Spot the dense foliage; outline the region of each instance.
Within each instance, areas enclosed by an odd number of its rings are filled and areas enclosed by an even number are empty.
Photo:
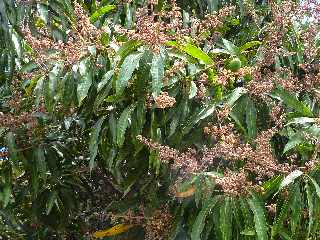
[[[0,0],[0,236],[4,239],[189,239],[193,240],[204,239],[320,239],[320,176],[319,172],[320,130],[320,87],[319,44],[320,5],[316,0],[286,1],[146,0]]]

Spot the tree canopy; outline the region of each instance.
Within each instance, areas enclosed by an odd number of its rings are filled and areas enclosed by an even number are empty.
[[[319,45],[320,3],[316,0],[294,1],[264,1],[242,0],[227,1],[203,0],[1,0],[0,5],[0,238],[5,239],[97,239],[196,240],[215,239],[219,240],[316,239],[320,238],[320,176],[319,172],[320,132],[320,84]]]

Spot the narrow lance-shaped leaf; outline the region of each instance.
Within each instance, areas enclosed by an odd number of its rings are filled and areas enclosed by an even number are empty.
[[[244,44],[244,45],[240,47],[240,51],[242,52],[246,51],[246,50],[251,48],[262,44],[262,42],[258,41],[251,41]]]
[[[268,228],[265,215],[265,210],[262,202],[258,195],[255,193],[251,193],[251,198],[248,199],[248,202],[251,209],[254,214],[255,229],[257,237],[258,240],[268,240]]]
[[[90,18],[90,22],[92,23],[96,22],[99,18],[100,17],[105,14],[117,8],[116,7],[115,5],[105,5],[107,6],[100,7],[97,11],[92,14]]]
[[[125,133],[128,126],[130,122],[130,118],[132,113],[135,108],[135,105],[133,104],[125,109],[122,113],[117,124],[116,137],[117,135],[117,144],[120,148],[123,144],[125,139]]]
[[[224,202],[220,208],[220,217],[219,226],[221,233],[222,238],[223,240],[227,240],[232,239],[232,224],[231,226],[232,218],[232,212],[233,210],[231,204],[232,199],[230,197],[226,197],[224,201]]]
[[[296,170],[292,172],[284,178],[279,187],[279,191],[293,182],[294,182],[295,179],[299,177],[304,173],[299,170]]]
[[[18,155],[16,147],[15,137],[13,133],[12,132],[8,132],[7,135],[6,140],[10,156],[11,161],[15,162],[16,161],[18,160]]]
[[[165,56],[162,49],[161,50],[159,54],[154,54],[152,61],[150,72],[151,72],[152,80],[152,92],[154,97],[158,96],[160,94],[162,86],[163,85],[162,82],[164,75],[164,70]]]
[[[287,143],[284,148],[283,153],[285,153],[294,148],[300,144],[304,142],[304,139],[302,135],[300,134],[296,134],[292,136]]]
[[[273,92],[278,96],[279,96],[284,103],[286,105],[291,108],[295,111],[303,115],[308,117],[312,117],[313,115],[312,111],[303,103],[301,102],[294,96],[282,89],[278,88]]]
[[[291,230],[292,234],[296,234],[294,233],[300,228],[300,224],[302,213],[302,195],[300,189],[300,185],[297,181],[297,183],[295,183],[291,189],[290,200],[290,205],[291,213],[290,222]]]
[[[309,175],[307,175],[308,177],[311,181],[311,182],[313,185],[316,191],[317,196],[320,198],[320,186],[319,185],[314,178],[313,178]]]
[[[121,66],[119,77],[116,83],[116,91],[117,95],[120,95],[123,91],[126,86],[127,86],[128,82],[131,78],[134,71],[136,69],[139,67],[139,62],[143,54],[141,53],[136,53],[128,56],[125,59]]]
[[[87,95],[92,83],[93,78],[93,74],[92,69],[89,62],[89,59],[83,59],[79,64],[79,71],[80,77],[77,88],[77,92],[79,104],[80,106],[82,103],[82,102]]]
[[[96,157],[98,150],[99,141],[99,137],[102,125],[105,119],[105,117],[103,117],[97,121],[93,128],[91,132],[89,144],[90,158],[89,166],[90,170],[91,171],[94,167],[94,161]]]
[[[257,127],[256,123],[257,119],[257,112],[254,104],[252,100],[248,98],[246,106],[247,106],[246,111],[246,120],[248,135],[249,138],[252,139],[256,137],[257,131]]]
[[[216,196],[212,198],[209,198],[204,204],[194,223],[192,227],[191,238],[191,240],[197,240],[201,239],[201,234],[204,228],[205,222],[206,217],[217,203],[220,197],[221,196]]]
[[[235,56],[240,54],[240,51],[238,47],[233,44],[233,43],[226,39],[223,39],[223,43],[225,48],[231,55],[235,55]]]
[[[315,220],[314,211],[314,207],[315,209],[313,198],[313,194],[312,192],[309,184],[307,180],[305,183],[305,187],[307,198],[308,210],[309,216],[308,221],[309,219],[308,226],[308,239],[312,231],[312,229],[314,225]]]
[[[202,50],[194,45],[190,43],[189,43],[185,45],[180,45],[176,42],[174,41],[170,41],[166,43],[168,44],[167,45],[176,47],[182,51],[183,51],[189,55],[199,60],[208,65],[212,65],[214,62],[210,56],[208,55]]]

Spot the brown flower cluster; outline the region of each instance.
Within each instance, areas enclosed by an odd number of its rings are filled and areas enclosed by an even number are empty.
[[[252,79],[246,86],[249,91],[250,95],[256,98],[266,99],[267,95],[273,90],[276,85],[280,85],[286,90],[290,92],[298,92],[302,91],[305,87],[305,83],[300,83],[297,77],[294,77],[291,72],[287,69],[281,68],[278,69],[274,72],[266,70],[264,72],[259,68],[255,68],[252,72]]]
[[[213,30],[215,30],[220,27],[223,26],[223,22],[226,17],[230,15],[231,15],[235,8],[236,7],[230,6],[226,6],[217,12],[210,14],[206,15],[203,19],[193,19],[192,21],[192,25],[190,31],[192,33],[192,37],[198,42],[202,42],[205,38],[206,40],[205,34],[206,32],[210,32]],[[212,36],[215,37],[215,35]]]
[[[275,132],[274,128],[269,130],[263,131],[258,135],[255,141],[256,146],[254,150],[248,155],[246,164],[245,169],[254,173],[258,176],[257,177],[262,179],[266,177],[270,177],[275,175],[277,173],[286,173],[290,172],[291,168],[288,164],[279,164],[274,156],[270,142]]]
[[[134,30],[128,30],[120,26],[116,26],[116,31],[121,34],[128,36],[131,40],[138,40],[143,42],[149,46],[152,50],[156,52],[160,52],[160,46],[168,41],[173,39],[184,32],[181,12],[175,1],[176,0],[172,0],[171,5],[172,7],[170,11],[164,11],[157,13],[153,12],[149,12],[147,7],[143,7],[136,10],[136,16],[137,22]]]
[[[158,143],[148,139],[140,135],[136,137],[138,140],[152,150],[157,150],[159,155],[159,159],[164,163],[168,164],[172,163],[171,168],[176,170],[178,169],[182,171],[182,174],[189,174],[197,172],[202,168],[199,163],[197,154],[195,150],[193,149],[189,149],[185,152],[181,152],[168,146],[164,146]]]
[[[186,63],[183,61],[175,61],[172,67],[166,70],[165,75],[163,81],[164,83],[168,83],[171,78],[175,76],[178,72],[179,71],[185,67]]]
[[[170,213],[168,207],[164,207],[164,208],[154,211],[154,212],[150,219],[149,217],[146,222],[143,226],[145,230],[146,233],[145,238],[147,240],[164,240],[168,239],[172,224],[173,224],[173,217]]]
[[[221,160],[227,161],[229,167],[235,167],[237,161],[243,162],[244,166],[237,171],[226,170],[224,177],[216,179],[217,184],[220,185],[225,192],[236,196],[244,193],[248,188],[257,187],[258,181],[271,177],[279,173],[287,174],[296,166],[287,164],[280,164],[275,157],[270,143],[271,139],[275,133],[275,129],[271,129],[261,132],[257,137],[252,146],[243,142],[239,134],[236,133],[232,124],[216,126],[212,125],[205,128],[205,133],[214,137],[215,141],[215,145],[211,148],[204,148],[203,152],[200,156],[195,150],[191,149],[183,153],[167,146],[163,146],[139,135],[138,138],[142,143],[151,149],[159,151],[159,157],[163,163],[168,163],[172,162],[173,169],[179,169],[184,176],[204,170],[211,165],[218,165]],[[246,177],[249,172],[256,176],[256,185]]]
[[[251,75],[254,71],[255,68],[251,67],[243,67],[238,70],[239,71],[233,72],[231,72],[233,71],[222,68],[223,69],[219,69],[219,75],[218,73],[217,83],[221,85],[226,86],[228,83],[230,79],[234,79],[246,76],[247,75]]]
[[[37,120],[34,114],[34,113],[38,110],[34,108],[32,111],[22,111],[22,104],[23,100],[22,96],[20,92],[14,89],[13,96],[8,102],[8,106],[10,107],[11,111],[12,112],[4,113],[0,112],[0,126],[1,126],[8,129],[13,132],[18,132],[16,131],[22,129],[26,130],[27,136],[30,138],[34,129],[38,124]],[[42,109],[41,107],[40,111],[44,111],[43,107]]]
[[[277,128],[282,128],[285,118],[284,111],[281,105],[277,105],[273,106],[269,114],[271,119],[271,120]]]
[[[224,193],[228,194],[232,196],[239,196],[247,194],[248,190],[252,188],[252,184],[251,182],[247,180],[247,177],[245,172],[243,169],[239,172],[235,172],[228,170],[226,170],[223,177],[217,177],[215,178],[215,182],[220,186],[224,192]]]
[[[60,60],[64,61],[69,64],[72,64],[78,61],[89,52],[88,46],[94,46],[99,49],[101,46],[99,39],[101,35],[101,31],[91,24],[88,17],[79,3],[74,1],[75,12],[77,19],[73,27],[72,31],[69,32],[67,42],[64,42],[60,40],[58,42],[54,41],[47,30],[43,28],[38,30],[40,37],[38,38],[33,36],[28,26],[23,26],[22,32],[24,33],[25,39],[34,51],[36,61],[43,66],[45,66],[44,62],[45,63],[51,60]],[[55,54],[49,54],[46,52],[51,51],[55,51]]]
[[[166,92],[162,92],[160,95],[155,98],[156,107],[161,109],[173,107],[173,106],[176,102],[175,98],[174,97],[170,97],[168,93]]]
[[[242,160],[246,159],[252,152],[251,145],[242,143],[240,136],[236,133],[235,133],[233,124],[229,124],[220,126],[210,125],[204,129],[205,133],[210,135],[215,138],[216,143],[214,147],[205,150],[203,157],[202,162],[206,163],[210,163],[215,162],[216,159],[221,158],[231,161]]]

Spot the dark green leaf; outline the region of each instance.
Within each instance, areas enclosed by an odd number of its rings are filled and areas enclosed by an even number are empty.
[[[251,193],[251,197],[248,200],[249,205],[251,209],[254,214],[255,230],[257,235],[257,239],[260,240],[268,240],[268,227],[265,215],[265,212],[264,205],[259,196],[255,193]]]
[[[207,200],[202,207],[202,208],[195,221],[192,227],[191,236],[191,240],[197,240],[201,239],[201,234],[204,228],[205,222],[205,220],[210,213],[213,208],[217,203],[220,198],[220,196],[215,196],[215,197],[207,199]]]

